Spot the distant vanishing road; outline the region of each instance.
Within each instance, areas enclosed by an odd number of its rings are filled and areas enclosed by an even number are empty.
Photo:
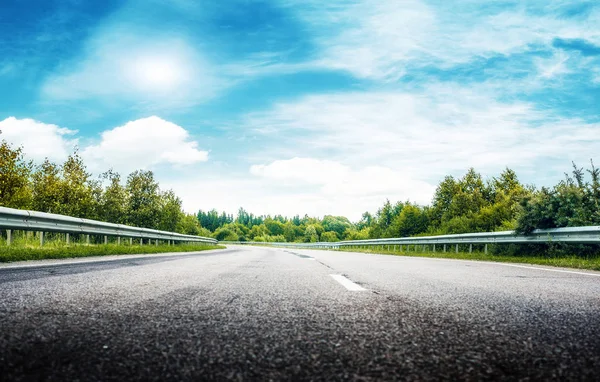
[[[71,381],[149,380],[164,381],[177,380],[486,380],[598,380],[600,376],[600,273],[466,261],[372,255],[353,253],[247,247],[230,247],[226,250],[187,254],[60,261],[0,266],[0,381],[25,380]]]

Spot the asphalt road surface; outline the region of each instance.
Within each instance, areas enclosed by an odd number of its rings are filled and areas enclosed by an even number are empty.
[[[362,380],[598,380],[600,376],[600,273],[465,261],[400,257],[336,252],[245,247],[231,247],[226,250],[180,255],[157,255],[103,259],[99,261],[80,260],[6,265],[0,266],[0,380],[104,381],[117,380]]]

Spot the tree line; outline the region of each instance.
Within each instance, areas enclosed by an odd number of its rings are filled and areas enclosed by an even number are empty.
[[[182,209],[182,200],[171,190],[162,190],[151,171],[137,170],[128,175],[124,182],[119,174],[111,170],[106,171],[96,179],[92,178],[79,154],[75,152],[67,157],[64,163],[58,164],[47,159],[38,165],[26,159],[22,147],[14,148],[4,140],[0,144],[0,202],[1,206],[67,215],[77,217],[194,235],[210,236],[210,232],[201,227],[195,215],[185,213]]]
[[[471,167],[462,177],[447,176],[438,185],[430,205],[420,205],[407,200],[392,204],[388,199],[375,213],[365,212],[359,222],[351,222],[346,217],[327,215],[322,218],[296,215],[290,218],[279,215],[255,215],[240,208],[236,216],[215,210],[199,211],[195,216],[182,211],[180,198],[171,190],[162,190],[151,171],[135,170],[123,180],[119,174],[110,169],[94,180],[77,152],[73,153],[60,165],[47,160],[37,166],[27,160],[21,148],[14,148],[3,140],[0,146],[0,206],[34,210],[183,233],[214,237],[219,240],[306,242],[349,240],[512,230],[527,234],[537,228],[548,228],[589,225],[600,225],[600,172],[593,164],[586,170],[573,164],[573,170],[555,186],[539,188],[521,183],[514,171],[508,168],[496,176],[486,180]]]
[[[600,172],[591,161],[588,171],[573,164],[572,174],[567,174],[556,186],[537,188],[533,185],[526,185],[520,182],[515,171],[508,168],[496,176],[486,180],[472,167],[461,177],[446,176],[438,185],[430,205],[421,205],[408,201],[400,201],[393,204],[388,200],[375,213],[365,212],[358,222],[352,223],[345,217],[327,215],[322,219],[308,217],[256,216],[240,208],[237,217],[214,211],[199,211],[198,218],[202,226],[208,228],[218,240],[237,240],[303,242],[353,240],[399,237],[513,230],[527,234],[538,228],[551,228],[593,225],[600,225]]]

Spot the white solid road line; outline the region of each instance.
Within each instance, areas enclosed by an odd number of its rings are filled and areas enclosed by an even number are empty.
[[[590,273],[574,271],[558,269],[554,269],[538,267],[521,265],[514,264],[500,263],[494,263],[498,265],[499,265],[515,267],[528,269],[541,270],[553,272],[567,273],[574,274],[590,276],[600,277],[600,274],[594,273]]]
[[[330,274],[331,277],[338,282],[347,289],[351,291],[362,291],[366,290],[366,289],[357,284],[353,282],[347,278],[341,275]]]

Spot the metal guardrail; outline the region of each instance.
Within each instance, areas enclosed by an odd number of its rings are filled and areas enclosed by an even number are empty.
[[[520,235],[512,231],[458,234],[433,236],[376,239],[329,242],[306,243],[256,242],[219,242],[223,244],[260,245],[295,248],[313,248],[338,249],[354,247],[386,246],[390,249],[405,245],[431,245],[434,252],[438,244],[446,251],[446,245],[455,245],[458,252],[458,245],[468,244],[470,253],[473,245],[482,244],[486,253],[488,244],[514,243],[518,244],[558,242],[580,244],[600,244],[600,226],[588,226],[586,227],[574,227],[536,230],[528,235]]]
[[[119,243],[121,237],[130,238],[130,243],[134,238],[143,243],[143,239],[152,240],[161,240],[170,242],[197,242],[217,244],[216,239],[170,232],[110,223],[55,214],[9,208],[0,206],[0,229],[7,230],[8,244],[12,242],[12,230],[35,231],[42,232],[39,242],[43,245],[44,239],[43,232],[57,232],[66,234],[67,242],[70,234],[86,234],[89,244],[89,235],[104,235],[106,244],[108,235],[119,238]]]

